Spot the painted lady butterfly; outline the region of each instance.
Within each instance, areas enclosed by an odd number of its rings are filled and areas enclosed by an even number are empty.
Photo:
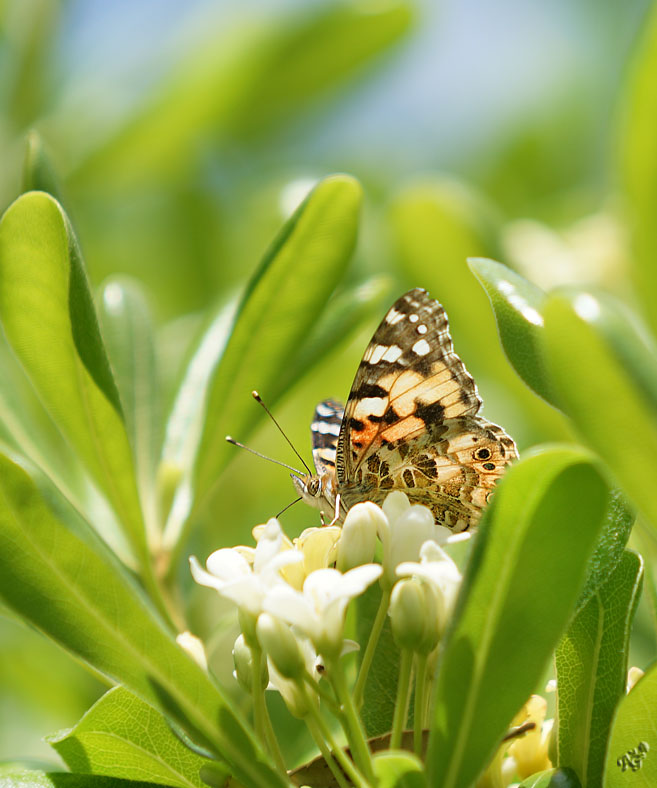
[[[412,502],[430,507],[437,522],[457,532],[475,527],[498,479],[518,454],[513,440],[499,427],[477,415],[482,405],[474,381],[454,351],[443,306],[418,287],[397,300],[378,327],[362,359],[345,408],[330,399],[318,404],[311,428],[316,474],[291,477],[301,497],[331,519],[336,512],[340,522],[353,504],[367,500],[381,504],[391,490],[403,490]]]

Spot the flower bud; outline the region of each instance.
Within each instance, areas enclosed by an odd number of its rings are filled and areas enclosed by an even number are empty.
[[[243,635],[240,635],[236,640],[233,649],[233,656],[235,668],[235,676],[240,684],[247,692],[251,692],[253,687],[253,660],[251,650],[247,644]],[[260,681],[262,691],[267,687],[269,680],[267,662],[263,658],[262,663]]]
[[[255,646],[258,647],[258,643],[256,635],[256,626],[257,616],[255,616],[250,612],[243,608],[238,608],[238,619],[241,631],[246,644],[251,647]]]
[[[397,645],[401,648],[417,651],[424,639],[425,633],[425,615],[424,606],[425,596],[421,582],[411,578],[407,578],[396,583],[392,591],[389,614],[390,616],[393,636]]]
[[[177,635],[176,640],[179,646],[189,654],[200,667],[207,671],[207,658],[204,646],[201,640],[188,631],[186,631]]]
[[[288,679],[301,679],[305,671],[304,659],[297,640],[289,627],[277,618],[267,613],[263,613],[258,618],[256,628],[257,637],[261,646],[281,676]]]
[[[354,567],[364,565],[372,562],[376,547],[377,533],[382,529],[387,528],[387,521],[380,507],[370,502],[358,503],[350,509],[345,519],[338,547],[337,560],[337,568],[343,573]]]

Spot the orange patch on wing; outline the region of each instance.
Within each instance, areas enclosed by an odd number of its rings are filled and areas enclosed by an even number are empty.
[[[382,431],[381,437],[390,442],[401,440],[407,440],[415,434],[422,433],[426,428],[424,421],[417,417],[413,416],[409,416]]]

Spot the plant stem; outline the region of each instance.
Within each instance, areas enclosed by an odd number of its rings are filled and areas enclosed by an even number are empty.
[[[354,704],[352,696],[349,691],[339,660],[334,660],[326,669],[343,712],[348,733],[349,743],[355,762],[370,782],[375,782],[370,750],[367,743],[364,729],[359,715]]]
[[[401,654],[397,694],[393,719],[393,724],[390,742],[390,749],[399,749],[401,745],[402,735],[404,727],[408,714],[408,708],[410,697],[410,687],[412,667],[412,661],[413,653],[408,649],[402,649]]]
[[[370,636],[363,656],[358,676],[353,691],[353,703],[358,710],[362,706],[366,681],[373,659],[376,648],[385,622],[390,600],[391,590],[384,590],[383,592],[378,610],[370,632]]]
[[[317,723],[312,717],[308,716],[305,720],[307,726],[335,780],[340,788],[350,788],[350,783],[346,780],[343,772],[333,756]],[[353,775],[349,775],[352,783],[357,784]],[[355,777],[359,778],[361,776],[356,773]],[[338,748],[337,752],[343,752]],[[348,758],[345,759],[351,764]],[[355,771],[352,766],[352,770]]]
[[[316,725],[322,737],[327,744],[333,756],[339,763],[342,768],[356,788],[368,788],[369,783],[353,762],[347,755],[344,749],[338,745],[326,722],[322,717],[318,709],[313,706],[310,713],[313,721]]]
[[[416,658],[415,694],[414,701],[414,750],[416,755],[421,758],[422,756],[422,733],[426,725],[426,716],[427,706],[425,696],[426,686],[427,656],[418,654]]]
[[[266,743],[268,749],[275,761],[278,768],[286,775],[287,771],[271,722],[266,705],[264,691],[261,686],[261,677],[263,653],[260,648],[250,646],[252,657],[252,695],[254,714],[254,726],[256,734],[261,741]]]
[[[337,703],[335,697],[330,694],[308,671],[306,671],[303,678],[313,692],[314,692],[326,703],[328,707],[335,716],[341,716],[342,712]]]

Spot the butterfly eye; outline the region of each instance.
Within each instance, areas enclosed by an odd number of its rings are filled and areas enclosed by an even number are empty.
[[[320,487],[320,483],[318,478],[312,476],[307,484],[307,491],[310,495],[315,496],[317,495]]]
[[[490,450],[486,448],[480,448],[476,453],[476,457],[481,460],[485,460],[489,458],[490,458],[491,454]]]

